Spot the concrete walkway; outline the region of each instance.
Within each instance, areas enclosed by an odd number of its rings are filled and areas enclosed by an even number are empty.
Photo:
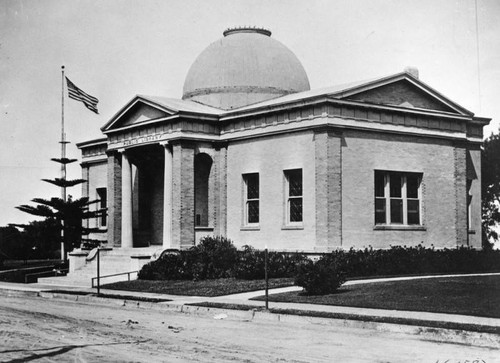
[[[489,330],[497,331],[500,327],[500,319],[453,314],[433,313],[410,311],[376,309],[325,305],[273,302],[269,302],[269,309],[291,309],[306,312],[321,312],[348,315],[358,317],[357,320],[376,321],[385,318],[397,319],[399,324],[403,324],[407,321],[413,320],[424,323],[429,322],[451,323],[478,326]],[[158,303],[165,307],[177,308],[186,306],[189,304],[205,302],[222,303],[244,305],[257,309],[262,309],[265,303],[262,301],[248,300],[255,297],[265,295],[264,290],[217,297],[184,296],[127,291],[101,289],[101,294],[112,295],[131,296],[143,298],[152,298],[167,299],[172,301]],[[56,291],[96,293],[96,289],[36,284],[21,284],[0,282],[0,295],[24,294],[38,296],[46,295],[49,291]],[[347,281],[344,285],[352,285],[390,281],[397,281],[427,278],[500,275],[500,273],[494,274],[450,275],[415,277],[388,278],[364,280],[355,280]],[[301,292],[302,288],[295,286],[268,290],[270,294],[297,291]],[[500,334],[497,339],[500,341]],[[415,325],[415,321],[410,324]]]

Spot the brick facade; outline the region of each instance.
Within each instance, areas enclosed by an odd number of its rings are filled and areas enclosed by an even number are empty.
[[[456,240],[457,246],[467,246],[468,242],[467,217],[467,192],[466,185],[467,181],[466,164],[466,147],[464,143],[457,143],[454,148],[454,161],[455,171],[454,175],[455,187],[455,220]]]
[[[195,241],[194,222],[194,153],[195,155],[194,144],[183,142],[173,144],[173,210],[172,225],[174,246],[178,243],[177,247],[183,248],[187,248],[193,245]]]
[[[227,232],[227,153],[227,145],[217,145],[215,149],[214,160],[213,167],[214,165],[213,178],[211,178],[211,186],[210,190],[213,190],[212,196],[214,208],[213,211],[213,226],[215,235],[226,236]]]
[[[172,248],[189,248],[204,235],[222,235],[232,239],[238,247],[248,244],[260,248],[288,251],[324,252],[340,248],[388,248],[393,245],[451,248],[464,245],[481,248],[481,191],[480,138],[481,128],[488,120],[476,117],[451,102],[444,102],[442,96],[431,99],[424,86],[417,89],[400,77],[393,85],[344,97],[328,95],[273,103],[218,114],[190,112],[167,114],[164,106],[153,112],[151,99],[144,105],[146,114],[155,115],[156,119],[143,122],[139,118],[141,103],[137,98],[129,114],[125,113],[105,127],[106,140],[82,146],[84,178],[90,181],[83,193],[91,196],[104,172],[95,161],[107,150],[108,242],[117,247],[121,247],[121,174],[121,156],[117,151],[123,149],[136,156],[149,153],[163,143],[172,148]],[[376,172],[397,173],[403,175],[418,174],[421,179],[419,194],[419,224],[375,223],[375,176]],[[149,210],[148,241],[154,245],[160,245],[163,239],[165,174],[162,166],[149,164],[138,185],[147,185],[147,191],[133,190],[134,227],[138,227],[141,211]],[[243,174],[259,174],[259,221],[250,225],[245,220],[245,186]],[[302,221],[293,224],[289,219],[288,175],[299,170],[302,174]],[[203,154],[207,161],[208,187],[201,178],[195,179],[195,159]],[[384,97],[395,103],[406,100],[410,106],[385,104]],[[202,226],[196,227],[196,214],[203,214]],[[143,166],[139,161],[137,165],[140,176]],[[139,247],[143,243],[137,239],[133,247]]]
[[[341,135],[331,130],[323,129],[315,132],[314,136],[315,146],[315,174],[316,182],[315,189],[316,209],[315,213],[316,217],[316,241],[315,248],[319,251],[325,251],[334,249],[342,246],[342,158]]]

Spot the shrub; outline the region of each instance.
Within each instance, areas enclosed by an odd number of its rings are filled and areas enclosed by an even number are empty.
[[[265,275],[265,251],[261,250],[257,250],[250,246],[245,245],[242,251],[239,251],[238,263],[234,266],[234,276],[237,278],[250,280],[253,279],[264,279]],[[298,265],[309,260],[305,255],[298,253],[286,253],[276,252],[268,252],[268,278],[294,277],[296,273]]]
[[[206,237],[201,240],[199,244],[188,250],[175,253],[162,254],[160,258],[145,265],[138,274],[138,279],[151,280],[182,280],[193,279],[197,280],[223,278],[231,276],[238,257],[237,250],[229,239],[222,237]]]
[[[396,246],[386,250],[376,250],[372,248],[361,250],[338,250],[322,257],[318,266],[311,266],[311,262],[305,255],[298,253],[269,252],[268,268],[269,278],[295,277],[298,268],[298,281],[305,284],[314,280],[313,275],[315,271],[321,276],[326,276],[335,280],[336,276],[361,277],[441,273],[500,272],[500,250],[476,250],[462,247],[460,248],[436,250],[432,248]],[[264,279],[265,252],[245,245],[239,252],[229,239],[221,237],[205,237],[195,246],[189,250],[175,253],[166,253],[159,259],[144,266],[139,275],[139,279],[160,280],[195,279],[210,279],[232,277],[243,279]],[[335,282],[326,280],[324,284],[335,286]]]
[[[346,274],[350,277],[385,276],[430,273],[462,273],[496,271],[500,270],[500,251],[475,250],[467,247],[461,247],[453,249],[443,249],[437,250],[419,245],[415,247],[394,246],[386,250],[376,250],[369,248],[362,250],[351,249],[347,251],[336,251],[332,252],[336,259],[343,261]]]
[[[190,264],[193,259],[193,255],[191,251],[182,251],[182,252],[171,254],[164,254],[157,260],[151,262],[143,266],[138,275],[138,279],[147,280],[184,280],[193,278],[192,270]]]
[[[235,266],[238,260],[238,252],[232,241],[224,237],[219,236],[215,237],[208,236],[201,239],[200,243],[192,248],[191,250],[194,255],[194,259],[192,267],[192,272],[194,279],[211,279],[231,277]]]
[[[342,262],[336,260],[334,256],[330,255],[325,255],[316,262],[310,261],[298,265],[298,271],[295,280],[295,284],[304,288],[306,294],[311,295],[322,295],[334,293],[346,280],[346,276],[343,270]]]

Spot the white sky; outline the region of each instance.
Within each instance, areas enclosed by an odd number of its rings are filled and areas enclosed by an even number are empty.
[[[280,0],[123,0],[89,1],[46,0],[42,1],[0,0],[0,211],[0,227],[9,223],[23,223],[35,218],[17,210],[15,206],[28,203],[33,197],[60,196],[58,188],[39,180],[59,176],[59,165],[49,160],[60,155],[61,89],[61,65],[66,65],[66,74],[79,88],[100,99],[98,116],[74,100],[65,99],[65,115],[69,157],[81,158],[75,143],[102,136],[99,129],[136,94],[154,95],[180,98],[185,77],[190,66],[203,49],[221,37],[225,28],[246,25],[264,27],[272,31],[272,36],[290,48],[304,65],[313,89],[398,73],[408,66],[416,66],[420,72],[420,79],[477,115],[494,118],[490,126],[485,128],[485,136],[499,129],[500,103],[496,99],[500,94],[500,0],[478,0],[480,92],[478,78],[475,5],[474,0],[333,0],[326,1]],[[69,177],[77,178],[81,176],[79,165],[75,163],[69,167]],[[68,193],[80,197],[80,187],[74,187]]]

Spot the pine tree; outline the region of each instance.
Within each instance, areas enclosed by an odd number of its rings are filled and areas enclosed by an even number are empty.
[[[83,226],[83,221],[94,218],[100,218],[106,211],[106,209],[89,210],[91,206],[99,202],[99,200],[90,201],[87,197],[77,199],[73,199],[70,194],[66,199],[66,189],[87,182],[83,179],[76,179],[70,180],[66,179],[64,171],[62,178],[46,179],[41,180],[57,186],[61,189],[62,198],[54,197],[50,199],[35,198],[31,201],[37,204],[36,206],[27,205],[23,205],[16,207],[18,209],[29,214],[59,221],[60,231],[64,231],[61,235],[63,251],[70,251],[76,248],[93,248],[106,241],[98,239],[91,239],[87,236],[92,233],[103,233],[103,231],[97,228],[88,228]],[[66,165],[77,161],[77,159],[59,158],[52,158],[51,160],[60,164],[65,171]],[[62,253],[62,259],[66,261],[66,253]],[[16,226],[26,228],[28,225],[18,225]]]

